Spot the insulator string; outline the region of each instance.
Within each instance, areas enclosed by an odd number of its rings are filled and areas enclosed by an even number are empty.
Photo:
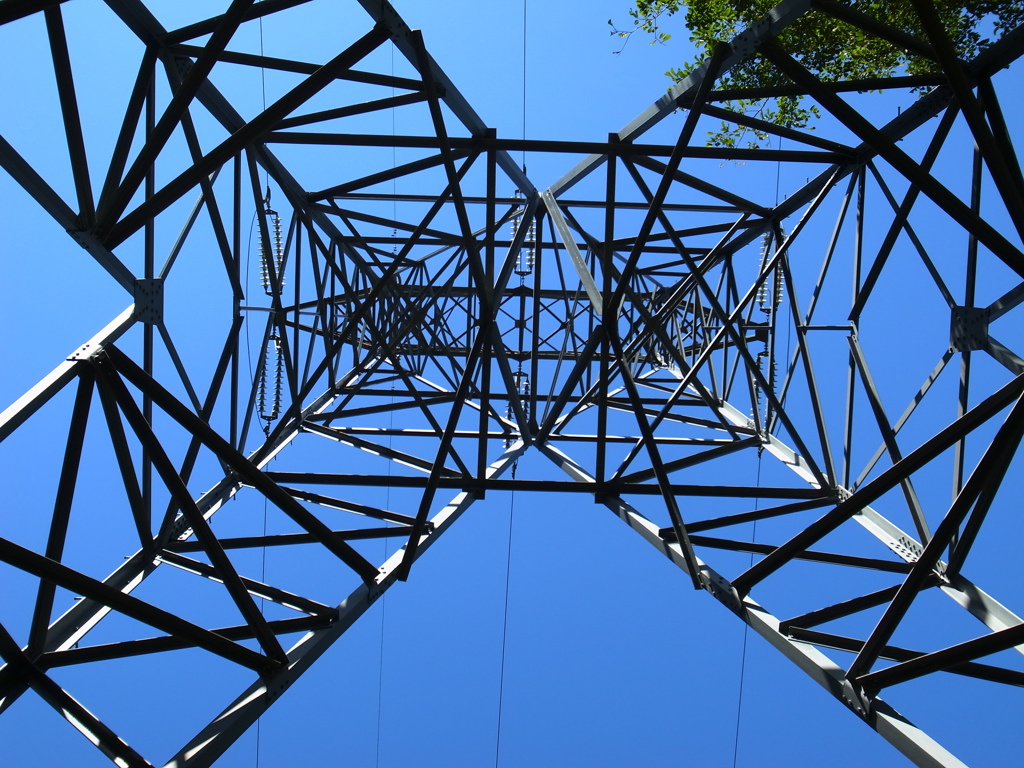
[[[263,111],[266,112],[266,84],[265,69],[262,65],[264,53],[263,17],[259,16],[259,34],[261,65],[261,88]],[[261,739],[261,717],[257,717],[256,726],[256,768],[260,767]],[[265,544],[262,549],[261,566],[261,582],[265,583],[266,555],[266,549]],[[267,500],[264,496],[263,535],[265,541],[267,528]],[[261,378],[259,392],[262,399],[265,395],[265,379]],[[260,238],[261,268],[264,269],[263,248],[262,238]],[[265,170],[265,185],[267,188],[269,197],[269,172]],[[256,220],[256,212],[254,212],[249,238],[251,245],[252,228]],[[248,315],[246,321],[247,348],[249,343],[248,328]],[[265,426],[265,432],[269,437],[269,421]],[[247,264],[246,289],[248,289],[248,255]],[[264,611],[264,602],[261,598],[261,616]],[[250,361],[250,378],[252,378],[251,365]],[[251,351],[247,358],[251,360]]]

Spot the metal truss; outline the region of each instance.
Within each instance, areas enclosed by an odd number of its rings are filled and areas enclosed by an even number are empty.
[[[0,32],[40,31],[48,46],[29,66],[53,68],[66,147],[63,169],[48,172],[0,135],[0,165],[127,295],[128,307],[0,415],[0,450],[38,456],[52,482],[52,508],[32,510],[37,528],[2,531],[0,563],[32,597],[0,614],[0,711],[31,690],[120,766],[155,766],[89,709],[89,692],[60,684],[63,670],[132,657],[158,665],[207,662],[237,685],[237,697],[199,729],[185,732],[167,766],[209,766],[395,582],[415,576],[415,562],[470,506],[495,489],[591,495],[917,765],[956,766],[961,762],[886,702],[912,681],[968,676],[998,687],[1023,685],[1024,623],[996,592],[1008,586],[988,553],[1012,534],[1015,456],[1024,430],[1024,362],[1017,352],[1024,284],[1024,182],[999,94],[1024,48],[1024,29],[1009,33],[970,63],[958,60],[929,0],[914,0],[929,37],[919,41],[831,0],[785,0],[606,143],[502,139],[482,121],[387,2],[362,0],[346,12],[365,21],[331,59],[270,58],[235,42],[264,15],[293,13],[303,0],[236,0],[220,15],[168,30],[140,0],[107,0],[106,6],[8,0],[0,5]],[[909,80],[822,83],[776,44],[776,33],[810,13],[907,45],[936,62],[937,76],[912,81],[921,92],[912,107],[880,117],[856,91],[906,89]],[[77,90],[89,75],[68,51],[68,15],[95,13],[137,39],[137,68],[105,155],[87,145]],[[716,90],[718,78],[751,54],[769,59],[792,83],[776,92],[806,94],[828,115],[814,132],[784,129],[725,110],[720,102],[754,94]],[[538,191],[513,156],[520,151],[585,157],[554,186]],[[261,551],[292,547],[322,570],[267,583],[259,568]],[[768,148],[704,147],[704,126],[720,120],[769,133]],[[738,162],[778,170],[786,194],[711,170]],[[240,94],[262,68],[291,83],[262,108]],[[100,516],[109,549],[128,555],[112,570],[74,520]],[[552,472],[530,478],[514,471],[518,457],[531,449],[550,460]],[[738,486],[733,472],[765,454],[764,482]],[[392,44],[403,59],[399,75],[378,53]],[[403,513],[379,505],[384,487],[393,489]],[[351,456],[379,456],[375,475]],[[401,544],[381,561],[382,537]],[[250,221],[259,252],[247,251]],[[101,499],[81,489],[102,482]]]

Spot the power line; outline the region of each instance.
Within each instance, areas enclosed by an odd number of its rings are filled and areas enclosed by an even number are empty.
[[[501,731],[503,708],[503,696],[507,640],[510,577],[514,508],[515,492],[512,490],[510,497],[508,536],[506,560],[506,571],[501,652],[499,684],[497,725],[495,757],[495,768],[499,765]]]

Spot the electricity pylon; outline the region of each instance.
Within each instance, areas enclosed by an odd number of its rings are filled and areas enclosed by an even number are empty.
[[[22,596],[0,611],[0,711],[31,690],[120,766],[154,765],[89,709],[89,693],[59,684],[60,670],[133,657],[163,668],[181,658],[230,669],[237,699],[183,739],[169,766],[209,766],[393,584],[416,576],[416,560],[489,490],[546,491],[593,498],[850,710],[920,766],[962,764],[885,700],[911,681],[967,675],[993,685],[1021,686],[1024,624],[1007,604],[1004,554],[1014,541],[1011,471],[1024,429],[1024,365],[1013,319],[1024,296],[1024,183],[999,95],[1024,47],[1024,28],[1008,33],[969,63],[958,60],[929,0],[914,3],[929,37],[921,41],[837,3],[786,0],[604,143],[506,139],[487,127],[388,2],[360,0],[363,28],[328,58],[269,58],[238,42],[264,15],[289,13],[299,2],[233,2],[223,14],[168,30],[141,0],[108,0],[100,18],[134,40],[135,68],[111,102],[124,105],[101,152],[87,142],[81,95],[89,70],[69,50],[67,17],[94,9],[49,2],[9,2],[0,6],[0,33],[35,33],[43,43],[28,66],[53,67],[62,147],[45,157],[0,136],[0,165],[128,296],[128,306],[0,415],[0,451],[46,469],[32,528],[5,522],[0,559]],[[778,46],[775,35],[811,12],[912,47],[936,62],[936,75],[824,84]],[[816,131],[786,129],[723,109],[723,100],[804,93],[828,115]],[[790,84],[752,93],[717,90],[718,78],[755,52],[774,64]],[[552,187],[539,191],[514,157],[521,152],[585,156]],[[769,146],[753,149],[704,147],[708,120],[766,132]],[[911,107],[879,117],[856,91],[921,90]],[[261,554],[278,547],[320,569],[265,577]],[[289,84],[262,106],[253,101],[253,75],[263,70]],[[546,457],[553,471],[535,478],[514,469],[526,450]],[[731,479],[764,455],[767,469],[756,487]],[[757,175],[713,174],[710,169],[736,162],[763,168]],[[352,457],[367,452],[390,464],[374,474]],[[380,506],[382,487],[402,498],[402,513]],[[103,529],[104,544],[83,533],[82,516]],[[392,45],[402,60],[401,75],[379,53]],[[947,616],[976,618],[967,636]],[[401,544],[380,557],[382,537]]]

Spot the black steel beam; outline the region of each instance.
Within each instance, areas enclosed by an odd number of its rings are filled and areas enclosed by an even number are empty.
[[[137,185],[135,178],[140,171],[130,169],[121,185],[118,199],[111,202],[108,209],[100,213],[99,231],[108,247],[115,247],[198,183],[240,151],[257,141],[278,122],[329,84],[339,72],[349,69],[388,39],[383,29],[375,27],[256,117],[204,156],[201,162],[194,164],[123,218],[117,219],[126,208]],[[174,128],[179,117],[172,106],[180,110],[187,107],[187,103],[199,90],[205,76],[202,67],[190,72],[160,124],[166,130]],[[200,60],[208,67],[213,67],[215,52],[211,46],[210,55]],[[134,169],[144,168],[141,155],[133,165]],[[158,135],[148,147],[158,144]]]
[[[64,553],[73,499],[80,469],[85,431],[89,416],[94,384],[94,376],[90,370],[82,370],[73,408],[66,446],[44,555],[54,561],[60,562]],[[39,587],[29,631],[28,652],[30,656],[38,655],[46,645],[46,631],[50,621],[56,589],[54,582],[42,580]]]
[[[317,536],[323,545],[354,570],[365,580],[372,580],[378,571],[373,566],[347,544],[337,539],[331,530],[273,482],[248,459],[239,453],[203,420],[191,412],[144,372],[128,357],[112,345],[104,352],[114,365],[116,371],[152,397],[154,402],[169,415],[197,437],[225,463],[235,471],[243,482],[250,484],[307,531]]]
[[[263,673],[277,665],[274,661],[256,652],[221,637],[194,624],[101,582],[0,537],[0,560],[78,594],[85,596],[128,616],[170,634],[182,637],[191,644],[258,672]]]
[[[827,535],[911,474],[927,464],[961,438],[997,414],[1017,398],[1024,389],[1024,373],[979,403],[974,408],[927,440],[897,463],[866,484],[841,503],[735,579],[732,584],[742,592],[748,592],[753,586],[784,565],[789,559]]]

